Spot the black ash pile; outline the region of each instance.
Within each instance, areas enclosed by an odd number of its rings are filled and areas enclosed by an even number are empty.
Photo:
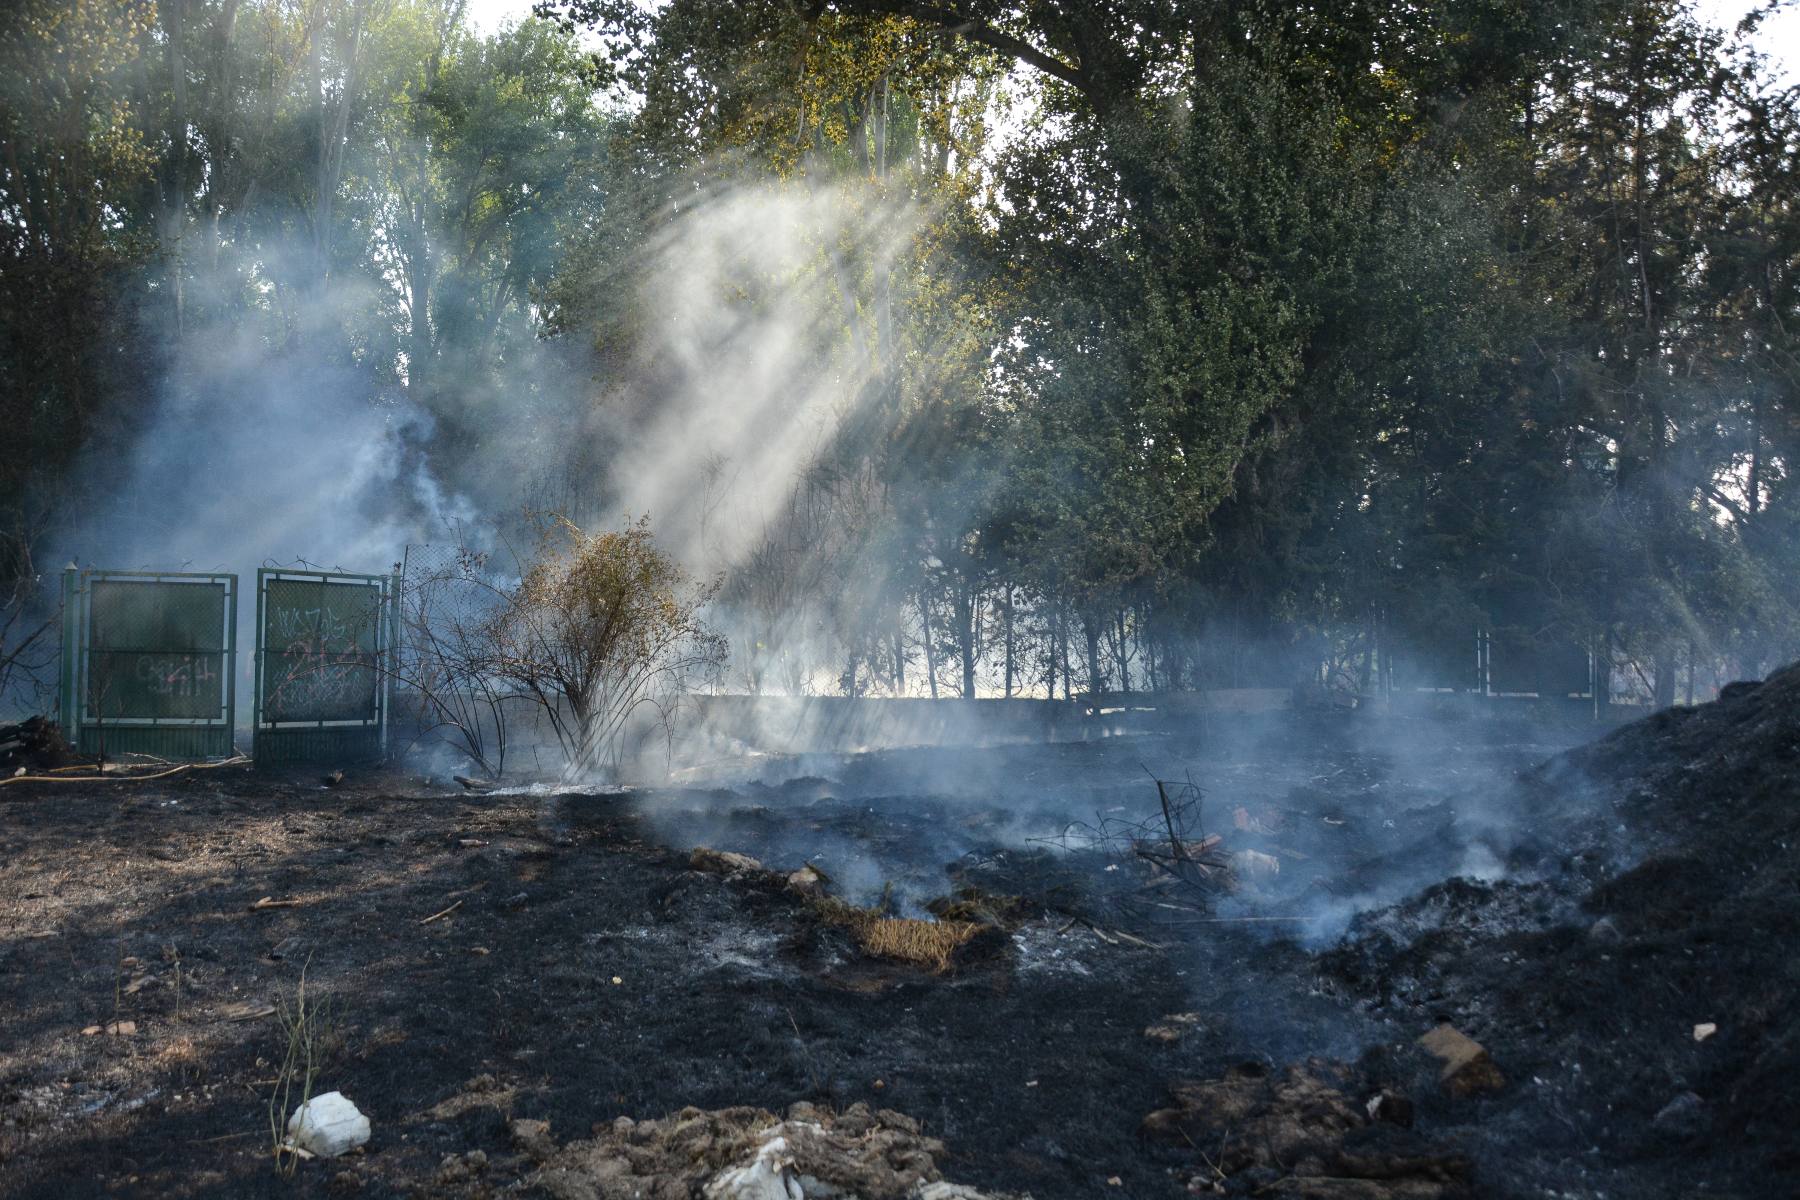
[[[1734,685],[1716,704],[1664,711],[1524,774],[1516,791],[1526,834],[1507,856],[1508,877],[1490,884],[1455,878],[1358,921],[1345,944],[1320,959],[1322,978],[1389,1031],[1390,1043],[1364,1057],[1420,1098],[1419,1119],[1468,1145],[1485,1195],[1764,1196],[1800,1194],[1800,917],[1800,667],[1791,667],[1759,685]],[[1429,1086],[1427,1065],[1404,1042],[1413,1030],[1447,1020],[1483,1043],[1506,1074],[1506,1086],[1479,1100],[1454,1099]]]

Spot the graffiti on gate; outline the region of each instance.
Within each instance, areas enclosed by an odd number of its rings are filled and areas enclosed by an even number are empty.
[[[271,602],[266,614],[265,641],[269,654],[265,717],[274,721],[368,719],[376,705],[377,596],[368,588],[355,588],[356,596],[323,598],[320,585],[281,581],[270,586]],[[278,598],[283,590],[305,596],[303,600],[283,602]]]
[[[134,676],[145,692],[157,696],[184,700],[217,698],[220,678],[216,654],[139,654],[137,660]]]

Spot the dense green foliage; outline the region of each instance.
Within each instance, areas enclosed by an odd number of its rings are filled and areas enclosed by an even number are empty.
[[[784,381],[836,396],[830,428],[750,539],[689,567],[727,575],[716,606],[743,686],[1006,694],[1297,682],[1470,686],[1478,629],[1517,664],[1596,649],[1656,700],[1765,667],[1800,650],[1800,99],[1676,0],[1459,0],[1445,4],[1100,3],[553,0],[535,21],[476,37],[446,0],[165,0],[158,6],[27,0],[0,17],[0,430],[0,512],[22,537],[97,501],[79,455],[129,443],[200,330],[249,331],[270,356],[353,380],[367,401],[431,414],[422,449],[445,486],[488,510],[552,505],[584,520],[639,503],[620,471],[636,436],[691,388],[692,355],[670,352],[665,311],[644,299],[694,229],[729,221],[733,196],[838,215],[814,226],[811,273],[774,279],[749,244],[712,299],[723,326],[790,315]],[[1513,668],[1557,691],[1568,674]],[[689,464],[695,492],[725,467]]]

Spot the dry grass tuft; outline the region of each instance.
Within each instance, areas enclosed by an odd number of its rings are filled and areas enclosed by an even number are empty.
[[[855,924],[853,931],[863,949],[872,955],[903,961],[941,973],[950,969],[953,953],[974,935],[979,927],[972,923],[956,921],[932,921],[908,918],[873,917]]]
[[[812,909],[824,922],[849,930],[861,949],[869,955],[902,962],[938,973],[949,971],[956,951],[982,930],[982,925],[971,921],[901,918],[884,915],[882,909],[857,907],[835,897],[822,897],[813,901]]]

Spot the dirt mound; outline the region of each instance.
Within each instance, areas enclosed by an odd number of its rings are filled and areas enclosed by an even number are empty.
[[[1172,1104],[1145,1117],[1142,1134],[1150,1140],[1202,1150],[1202,1167],[1187,1178],[1188,1190],[1282,1195],[1331,1200],[1445,1200],[1466,1195],[1467,1159],[1430,1146],[1395,1123],[1410,1120],[1410,1107],[1379,1091],[1360,1103],[1349,1094],[1357,1085],[1354,1071],[1343,1065],[1316,1059],[1273,1075],[1259,1062],[1232,1067],[1221,1079],[1176,1086]]]
[[[1525,773],[1519,796],[1532,828],[1511,864],[1519,875],[1493,884],[1455,879],[1359,921],[1345,945],[1322,957],[1326,971],[1396,1029],[1395,1049],[1380,1051],[1392,1071],[1423,1070],[1398,1039],[1438,1020],[1451,1020],[1487,1045],[1515,1084],[1493,1100],[1460,1105],[1444,1100],[1433,1118],[1473,1132],[1484,1180],[1505,1181],[1501,1194],[1527,1194],[1553,1183],[1573,1195],[1610,1185],[1632,1195],[1791,1194],[1800,1163],[1800,977],[1793,950],[1800,937],[1800,665],[1756,685],[1735,685],[1715,704],[1664,711]]]
[[[621,1117],[597,1136],[557,1150],[535,1141],[543,1166],[528,1182],[527,1193],[562,1200],[799,1200],[803,1197],[832,1197],[838,1200],[1005,1200],[999,1196],[944,1182],[935,1164],[943,1143],[924,1135],[918,1122],[898,1112],[855,1104],[840,1113],[798,1102],[782,1118],[753,1106],[706,1111],[691,1107],[661,1120],[636,1121]],[[531,1129],[524,1140],[532,1143],[540,1131]]]

